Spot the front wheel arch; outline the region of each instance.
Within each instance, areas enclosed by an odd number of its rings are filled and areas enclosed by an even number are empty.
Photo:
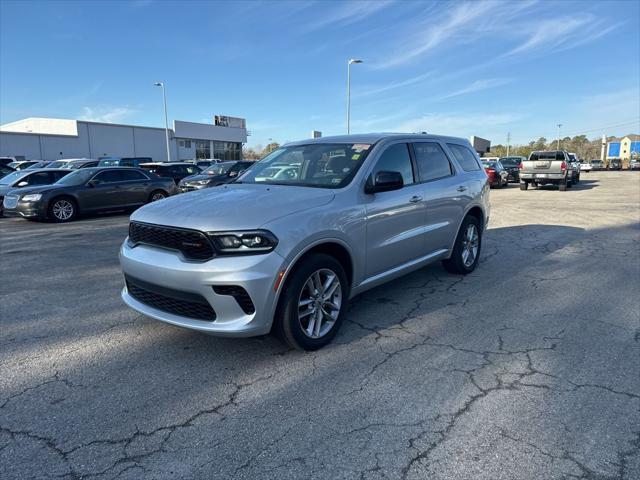
[[[58,195],[49,200],[46,207],[46,215],[48,220],[61,221],[53,217],[52,210],[54,204],[58,201],[63,199],[71,202],[74,207],[74,211],[73,216],[66,221],[71,221],[75,219],[80,213],[80,208],[77,199],[70,195],[62,194],[63,195]]]

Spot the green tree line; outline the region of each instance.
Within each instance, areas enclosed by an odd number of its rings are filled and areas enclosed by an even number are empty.
[[[560,140],[559,148],[577,154],[578,158],[585,160],[599,159],[601,152],[601,138],[589,140],[586,135],[578,135],[573,137],[566,137]],[[514,145],[509,148],[509,155],[528,157],[532,151],[541,150],[554,150],[558,148],[558,144],[557,140],[547,140],[544,136],[526,145]],[[491,147],[490,153],[484,156],[496,156],[501,157],[507,155],[507,145],[498,144]]]

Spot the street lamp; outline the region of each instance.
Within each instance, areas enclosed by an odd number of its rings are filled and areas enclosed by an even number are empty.
[[[557,150],[560,150],[560,130],[562,126],[562,124],[557,124],[558,131],[557,144]]]
[[[363,63],[363,61],[359,59],[351,59],[348,61],[347,84],[347,114],[346,118],[347,134],[351,133],[350,132],[350,73],[351,65],[356,64]]]
[[[166,94],[164,82],[155,82],[154,85],[162,88],[163,98],[164,109],[165,125],[166,147],[167,153],[167,161],[169,162],[171,161],[169,141],[168,121],[167,110]]]

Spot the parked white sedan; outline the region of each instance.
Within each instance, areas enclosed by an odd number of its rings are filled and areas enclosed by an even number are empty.
[[[593,167],[592,167],[591,163],[585,162],[581,163],[580,164],[580,171],[583,172],[589,172],[591,171]]]

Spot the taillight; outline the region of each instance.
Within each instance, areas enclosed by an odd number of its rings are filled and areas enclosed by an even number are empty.
[[[522,170],[523,169],[523,165],[522,162],[518,164],[518,169]]]
[[[495,173],[495,170],[491,168],[489,168],[485,170],[489,173]]]
[[[560,167],[562,171],[565,171],[567,167],[567,165],[565,161],[562,161],[561,165]]]

